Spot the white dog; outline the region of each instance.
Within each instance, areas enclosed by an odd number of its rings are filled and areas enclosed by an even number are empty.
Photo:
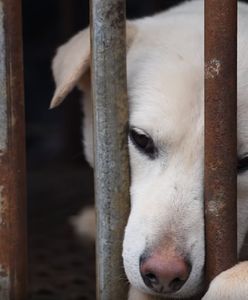
[[[196,0],[178,6],[163,13],[127,23],[127,64],[130,117],[129,145],[131,169],[131,211],[125,233],[123,248],[123,255],[125,270],[132,287],[129,294],[129,300],[152,299],[154,294],[172,298],[190,297],[201,292],[205,252],[204,245],[203,189],[204,121],[204,62],[203,1]],[[86,29],[75,36],[67,43],[59,49],[53,63],[54,75],[57,87],[51,106],[56,106],[61,103],[68,93],[77,85],[84,91],[84,136],[85,156],[93,167],[92,110],[90,100],[90,83],[89,79],[90,59],[90,45],[89,30]],[[238,250],[242,246],[248,226],[248,162],[248,5],[239,3],[238,60],[238,235]],[[224,299],[240,300],[248,298],[248,262],[243,262],[215,277],[203,300]]]

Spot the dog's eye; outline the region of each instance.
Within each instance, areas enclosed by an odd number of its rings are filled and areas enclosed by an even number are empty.
[[[242,158],[238,159],[237,169],[238,173],[242,173],[248,170],[248,155],[246,156],[245,156]]]
[[[154,143],[151,137],[146,133],[140,129],[136,128],[131,128],[129,132],[129,136],[132,142],[136,147],[137,149],[147,155],[151,158],[155,158],[157,151],[154,145]]]

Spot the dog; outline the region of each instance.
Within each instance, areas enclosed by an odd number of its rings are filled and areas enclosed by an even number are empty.
[[[131,210],[123,243],[123,259],[126,274],[131,284],[128,300],[150,300],[156,295],[171,299],[186,298],[198,295],[202,292],[205,254],[204,235],[203,181],[204,161],[204,9],[202,0],[192,0],[153,16],[127,22],[127,70],[129,111],[129,146],[131,173]],[[58,106],[76,85],[85,93],[82,103],[84,112],[83,128],[85,156],[93,168],[93,153],[92,106],[90,98],[90,45],[89,28],[77,34],[57,51],[52,67],[56,85],[56,90],[50,107]],[[239,2],[238,47],[238,249],[240,252],[248,227],[248,163],[248,5]],[[211,283],[209,289],[202,299],[206,300],[223,299],[248,299],[248,262],[243,261],[217,276]],[[82,228],[85,221],[92,224],[93,215],[90,211],[91,218],[84,215],[77,223]]]

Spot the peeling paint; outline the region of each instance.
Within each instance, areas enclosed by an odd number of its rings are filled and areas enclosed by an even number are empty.
[[[206,63],[206,78],[212,78],[212,79],[218,76],[220,72],[221,66],[221,62],[217,59],[216,58],[212,59],[207,65]]]
[[[3,194],[4,187],[2,186],[0,186],[0,226],[3,225],[4,221],[3,214],[3,203],[4,199]]]
[[[5,300],[9,299],[10,282],[10,278],[8,273],[1,264],[0,267],[0,299]]]
[[[222,200],[220,196],[219,199],[214,199],[210,201],[209,200],[208,208],[208,212],[209,212],[217,217],[220,217],[221,216],[220,212],[225,208],[225,204],[223,200]]]
[[[1,0],[0,2],[0,156],[4,153],[7,147],[7,101],[6,80],[6,73],[5,56],[6,52],[5,51],[5,42],[3,20],[4,22],[3,4]]]

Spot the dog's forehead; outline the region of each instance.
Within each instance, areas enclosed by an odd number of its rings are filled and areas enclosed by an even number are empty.
[[[201,119],[203,120],[203,98],[204,84],[203,69],[201,64],[191,63],[183,58],[178,52],[174,52],[163,49],[147,49],[147,51],[142,51],[138,57],[137,53],[128,59],[128,86],[130,118],[131,125],[143,128],[149,132],[163,128],[163,133],[166,129],[166,135],[176,134],[175,128],[185,131]]]

